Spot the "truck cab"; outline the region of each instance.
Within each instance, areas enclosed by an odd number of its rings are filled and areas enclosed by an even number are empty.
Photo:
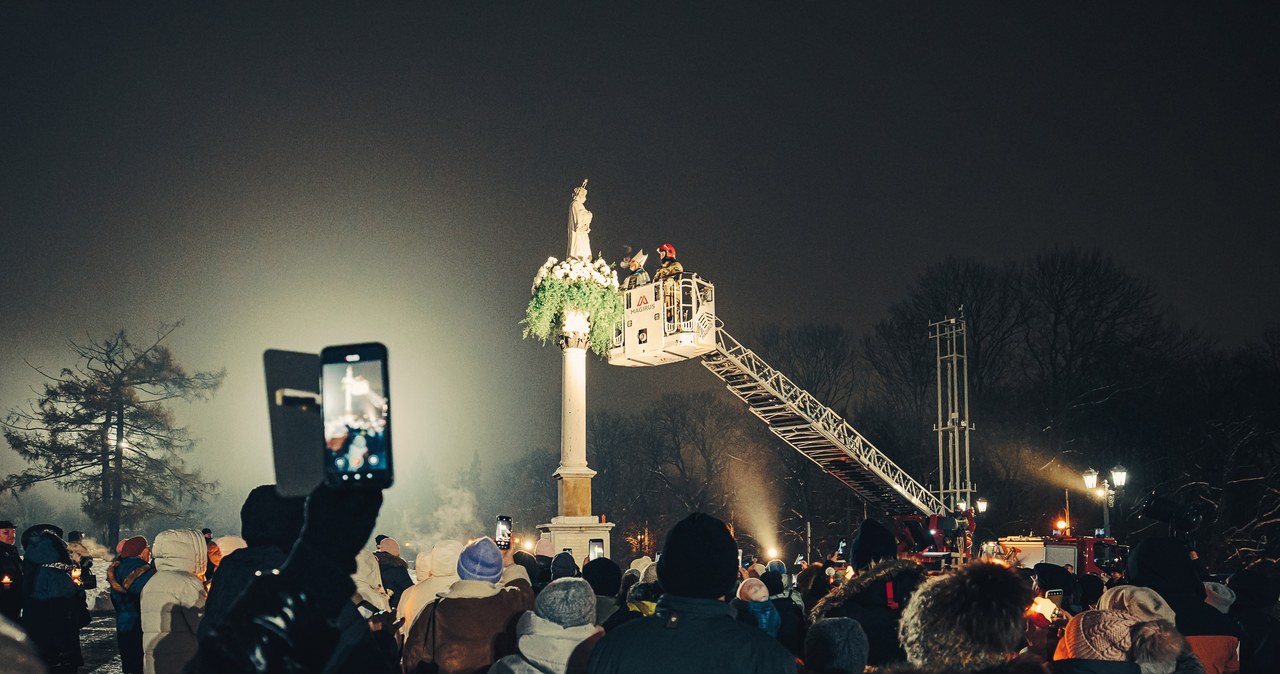
[[[615,327],[613,344],[607,360],[612,365],[631,367],[659,365],[699,357],[717,349],[716,332],[719,325],[715,312],[715,293],[713,285],[692,273],[684,273],[624,291],[623,321]]]

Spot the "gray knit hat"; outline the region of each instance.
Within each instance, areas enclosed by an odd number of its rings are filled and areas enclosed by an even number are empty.
[[[596,597],[589,583],[581,578],[566,577],[553,580],[536,596],[535,607],[537,615],[566,628],[594,624],[596,616]]]

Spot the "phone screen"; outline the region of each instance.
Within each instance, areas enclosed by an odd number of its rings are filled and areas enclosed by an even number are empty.
[[[496,518],[495,541],[498,548],[505,550],[510,549],[511,539],[511,531],[512,519],[510,516],[500,515]]]
[[[334,487],[388,488],[393,480],[386,348],[380,344],[361,344],[347,346],[327,347],[321,354],[321,385],[325,448],[326,481]]]
[[[589,559],[593,560],[604,556],[604,543],[603,539],[589,539]]]

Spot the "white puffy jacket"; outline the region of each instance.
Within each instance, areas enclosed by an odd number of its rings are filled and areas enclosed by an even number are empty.
[[[205,586],[200,578],[205,572],[207,561],[207,547],[201,532],[193,529],[165,530],[156,536],[152,546],[153,563],[157,570],[143,590],[141,597],[141,614],[145,652],[144,667],[146,674],[167,674],[181,672],[186,663],[194,657],[198,649],[197,628],[202,616],[207,595]]]

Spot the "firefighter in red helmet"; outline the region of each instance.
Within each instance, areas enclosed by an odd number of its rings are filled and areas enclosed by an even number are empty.
[[[672,277],[676,277],[683,272],[683,268],[680,262],[677,261],[675,248],[669,243],[664,243],[657,249],[661,257],[661,262],[660,266],[654,275],[653,280],[657,281]]]

